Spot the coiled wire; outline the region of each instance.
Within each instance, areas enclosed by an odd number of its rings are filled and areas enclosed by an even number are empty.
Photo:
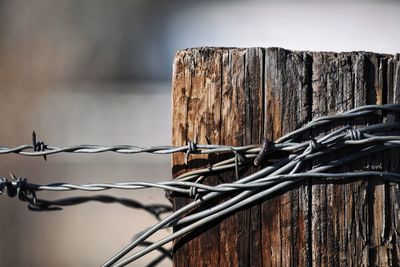
[[[386,112],[400,112],[400,104],[374,105],[357,108],[341,114],[319,118],[273,142],[265,140],[262,145],[254,145],[235,147],[223,145],[204,145],[190,142],[185,146],[178,147],[166,146],[157,146],[144,148],[126,145],[105,146],[99,145],[84,145],[65,147],[57,147],[46,145],[43,141],[38,145],[35,137],[33,143],[11,148],[0,145],[0,154],[15,153],[26,156],[44,156],[60,153],[92,153],[113,152],[126,154],[145,153],[161,154],[186,153],[186,159],[192,154],[230,153],[232,157],[214,164],[210,167],[184,173],[175,179],[155,183],[135,181],[119,183],[97,183],[76,185],[68,183],[56,183],[45,185],[30,183],[24,178],[17,178],[11,174],[11,180],[0,178],[0,193],[5,193],[11,197],[17,196],[22,201],[28,202],[32,210],[49,210],[94,200],[105,202],[117,201],[149,211],[160,221],[134,237],[136,238],[101,266],[124,266],[154,250],[164,251],[164,245],[200,227],[252,203],[305,179],[334,180],[338,179],[379,178],[397,184],[400,180],[400,174],[396,173],[375,171],[331,172],[332,169],[369,155],[382,151],[400,148],[400,123],[377,123],[356,128],[349,125],[333,130],[322,136],[310,136],[308,140],[303,138],[305,134],[323,125],[325,131],[327,126],[339,120],[349,120],[373,114],[381,116]],[[122,190],[141,190],[147,188],[156,188],[193,198],[192,202],[162,218],[162,214],[171,212],[171,207],[158,205],[143,205],[129,203],[125,200],[108,198],[104,196],[94,196],[77,199],[45,200],[37,198],[36,193],[42,191],[73,191],[77,190],[95,192],[113,189]],[[236,182],[219,184],[214,186],[201,183],[210,175],[233,169]],[[155,233],[179,225],[180,229],[155,242],[151,242],[147,240]],[[304,170],[304,163],[329,155],[330,161],[322,163],[309,170]],[[244,177],[239,177],[239,167],[252,166],[264,166],[254,173]],[[200,209],[213,200],[228,195],[232,197],[205,210]],[[342,157],[338,157],[340,149],[356,146],[359,151]],[[123,259],[131,251],[138,246],[144,246],[145,248]],[[267,164],[270,155],[282,155]]]

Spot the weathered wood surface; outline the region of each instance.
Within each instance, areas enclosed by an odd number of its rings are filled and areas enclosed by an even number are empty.
[[[284,134],[302,126],[313,118],[348,110],[355,107],[370,104],[398,103],[400,98],[400,56],[383,55],[363,52],[341,53],[294,52],[277,48],[250,48],[246,49],[226,48],[199,48],[179,51],[175,56],[173,78],[173,145],[179,146],[195,140],[199,143],[210,143],[233,145],[259,144],[264,137],[275,140]],[[400,239],[399,187],[380,180],[369,180],[361,178],[339,183],[324,183],[308,180],[301,184],[253,206],[214,223],[179,240],[174,243],[174,266],[381,266],[400,265]],[[342,168],[359,170],[368,168],[382,170],[399,171],[399,151],[378,154]],[[218,158],[196,155],[192,155],[188,166],[184,166],[184,155],[176,153],[173,157],[174,175],[215,162]],[[206,182],[212,184],[234,180],[231,172],[219,176],[208,178]],[[180,197],[174,197],[175,210],[190,200]],[[388,114],[386,121],[396,121],[400,119]],[[255,170],[250,168],[243,176]]]

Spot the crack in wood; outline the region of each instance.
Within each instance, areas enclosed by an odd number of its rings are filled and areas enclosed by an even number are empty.
[[[173,77],[173,146],[184,145],[196,135],[199,143],[211,142],[220,144],[241,145],[260,143],[263,137],[274,140],[319,116],[341,112],[367,104],[400,103],[400,64],[399,55],[384,55],[365,52],[338,53],[324,52],[294,52],[279,48],[197,48],[180,51],[175,55]],[[216,222],[201,230],[184,237],[174,243],[174,266],[391,266],[399,266],[400,238],[399,186],[380,180],[369,181],[361,179],[340,183],[316,183],[309,179],[298,185]],[[372,168],[398,172],[400,167],[398,150],[374,155],[337,170],[363,169]],[[215,184],[220,180],[232,181],[233,173],[227,173],[217,177],[208,178],[208,183]],[[174,176],[191,169],[201,167],[190,163],[186,168],[173,167]],[[173,166],[183,166],[184,155],[175,154],[172,159]],[[179,196],[174,199],[175,209],[185,205],[189,200]],[[364,120],[355,120],[356,126],[377,120],[375,116]],[[388,114],[384,121],[391,122],[400,120],[396,115]],[[251,168],[240,173],[244,176],[256,170]],[[191,155],[192,159],[205,157],[201,155]],[[346,155],[352,149],[339,152]],[[206,159],[214,161],[219,158]]]

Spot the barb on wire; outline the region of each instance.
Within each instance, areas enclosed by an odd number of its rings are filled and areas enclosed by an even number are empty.
[[[192,142],[185,146],[176,147],[172,146],[164,146],[142,147],[127,145],[113,145],[109,146],[103,145],[80,145],[64,147],[58,147],[42,144],[43,142],[35,144],[37,145],[28,144],[10,148],[11,147],[0,146],[0,154],[9,154],[13,153],[28,156],[43,156],[62,153],[85,153],[92,154],[108,152],[112,152],[124,154],[132,154],[147,153],[164,155],[167,154],[171,154],[180,152],[188,154],[193,153],[203,154],[222,153],[232,153],[232,146],[220,145],[206,145],[196,144]],[[259,149],[259,145],[248,145],[250,146],[233,147],[237,151],[253,154],[257,153]],[[41,150],[35,150],[40,146]]]
[[[224,192],[208,192],[201,199],[190,203],[178,210],[142,234],[142,236],[129,244],[102,266],[124,266],[146,254],[158,247],[171,241],[244,206],[269,196],[274,193],[302,180],[307,177],[317,175],[312,179],[325,177],[322,172],[380,151],[396,148],[400,147],[399,134],[395,130],[399,129],[399,123],[392,124],[386,123],[367,126],[356,130],[360,132],[348,131],[353,128],[346,126],[334,131],[318,139],[312,135],[309,141],[294,143],[295,138],[305,133],[310,129],[333,121],[325,117],[294,132],[277,140],[276,144],[280,149],[288,151],[289,155],[272,165],[268,166],[253,174],[236,181],[237,184],[244,184],[248,186],[253,183],[263,181],[264,188],[244,191],[229,199],[209,209],[202,211],[198,209],[213,199],[221,196]],[[160,229],[177,225],[182,225],[183,227],[152,245],[122,260],[125,255]],[[361,173],[345,174],[332,174],[330,179],[338,175],[344,177],[371,177],[375,176],[394,182],[400,181],[397,173],[370,173],[365,171]],[[306,172],[300,172],[302,163],[325,155],[329,155],[334,159]],[[369,112],[366,107],[347,114],[337,116],[336,119],[350,119],[371,113],[380,108],[375,106]],[[341,158],[337,158],[339,150],[349,146],[361,146],[357,152]],[[293,175],[294,179],[275,181],[277,175]],[[398,107],[388,105],[386,110],[399,112]],[[196,174],[192,173],[185,177],[196,178]],[[391,137],[387,133],[394,133]]]
[[[47,145],[42,141],[37,142],[36,137],[36,133],[33,129],[32,134],[32,147],[34,152],[39,151],[43,152],[44,151],[47,149]],[[47,155],[45,154],[44,153],[43,157],[46,162],[47,159]]]
[[[186,153],[186,159],[192,153],[197,154],[230,153],[231,157],[206,168],[194,170],[180,175],[176,179],[154,183],[144,182],[100,183],[76,185],[67,183],[56,183],[45,185],[30,183],[24,178],[16,178],[13,174],[11,181],[1,177],[0,184],[0,193],[6,192],[11,198],[17,196],[20,200],[28,202],[30,206],[44,209],[78,204],[93,200],[106,202],[115,201],[107,196],[94,196],[90,198],[80,197],[57,200],[45,200],[37,198],[36,194],[41,191],[99,191],[115,189],[130,190],[140,190],[148,188],[156,188],[170,192],[174,192],[193,199],[190,203],[172,212],[164,218],[160,218],[159,214],[172,211],[166,207],[162,208],[143,205],[138,208],[149,209],[160,221],[144,231],[101,266],[124,266],[154,250],[160,251],[166,244],[201,227],[255,202],[264,199],[305,179],[316,181],[334,181],[338,179],[383,179],[391,183],[400,183],[400,173],[363,170],[354,170],[350,172],[332,172],[334,168],[347,164],[364,157],[386,150],[400,149],[400,123],[378,123],[355,127],[346,125],[338,129],[332,129],[322,136],[312,135],[314,129],[324,125],[324,130],[338,120],[348,121],[368,115],[384,116],[388,112],[400,112],[400,104],[376,105],[360,107],[338,115],[319,118],[273,142],[265,140],[261,146],[255,145],[236,147],[209,144],[203,145],[192,142],[182,147],[163,146],[143,148],[125,145],[112,146],[85,145],[69,147],[53,147],[48,145],[36,151],[36,140],[30,145],[25,145],[13,148],[0,147],[0,154],[15,153],[30,156],[40,156],[65,152],[76,153],[99,153],[108,151],[127,154],[140,153],[168,154],[175,153]],[[235,182],[219,184],[214,186],[203,184],[204,178],[214,173],[230,170]],[[157,232],[179,225],[179,229],[154,242],[147,240]],[[249,165],[262,166],[251,174],[244,177],[239,177],[239,167]],[[343,156],[340,152],[349,147],[357,148],[355,153],[347,153]],[[143,249],[127,256],[134,248],[144,245]],[[318,165],[310,168],[311,164],[305,164],[318,158]],[[221,200],[215,204],[216,199]],[[209,208],[210,203],[215,203]]]
[[[7,154],[14,153],[26,156],[44,156],[61,153],[95,153],[112,152],[126,154],[148,153],[159,154],[186,153],[187,157],[192,153],[206,154],[219,153],[232,153],[233,150],[239,152],[249,154],[257,154],[260,150],[260,145],[253,145],[237,147],[233,147],[225,145],[201,144],[197,144],[196,141],[187,143],[187,145],[178,147],[168,146],[141,147],[129,145],[114,145],[110,146],[102,145],[81,145],[62,147],[50,146],[42,141],[36,142],[36,134],[33,130],[32,137],[32,144],[28,144],[15,147],[0,146],[0,154]],[[383,112],[400,112],[400,104],[387,104],[385,105],[371,105],[360,107],[338,115],[321,117],[312,121],[305,126],[294,131],[278,139],[275,143],[282,143],[291,144],[287,141],[293,140],[309,130],[325,124],[329,124],[335,121],[357,118],[375,113],[380,116],[383,116]]]
[[[31,203],[36,202],[36,206],[48,203],[70,205],[87,201],[83,198],[73,200],[69,199],[60,201],[45,201],[26,197],[35,192],[44,191],[67,191],[71,190],[100,191],[111,189],[137,190],[152,187],[177,192],[195,198],[193,202],[162,220],[153,228],[146,232],[104,266],[112,266],[124,255],[135,247],[144,243],[149,236],[159,230],[177,225],[183,225],[182,229],[157,242],[153,243],[137,253],[115,265],[116,266],[123,266],[136,259],[180,236],[196,229],[202,225],[222,216],[229,211],[233,211],[284,188],[303,179],[308,178],[324,180],[329,179],[344,179],[364,177],[378,177],[393,182],[399,182],[400,174],[374,171],[335,173],[330,173],[325,171],[378,151],[400,147],[400,137],[389,135],[383,131],[384,125],[378,126],[364,126],[359,131],[363,133],[354,138],[355,134],[351,129],[340,129],[318,139],[312,138],[308,141],[292,144],[296,148],[293,153],[274,164],[263,169],[249,176],[240,179],[233,183],[227,183],[211,186],[200,183],[203,176],[208,174],[204,171],[213,172],[206,168],[196,174],[191,174],[192,178],[197,177],[195,182],[178,180],[155,183],[143,182],[105,183],[76,185],[65,183],[58,183],[46,185],[29,184],[26,179],[13,177],[13,182],[3,180],[0,187],[7,192],[17,192],[24,197],[20,199]],[[335,152],[342,148],[350,145],[365,146],[360,151],[341,159],[335,159],[309,171],[299,173],[302,163],[324,155],[335,155]],[[197,209],[216,197],[221,196],[230,192],[235,193],[234,197],[202,212]],[[14,197],[17,193],[11,193]],[[189,210],[193,212],[188,215]]]
[[[127,207],[144,210],[153,215],[156,219],[160,219],[162,214],[167,213],[172,211],[172,206],[161,204],[155,204],[147,205],[135,200],[126,198],[122,198],[106,195],[80,196],[76,197],[71,197],[53,200],[48,200],[37,198],[36,193],[38,191],[58,191],[75,190],[79,189],[85,191],[99,191],[101,184],[77,186],[65,184],[64,186],[55,184],[43,186],[35,184],[28,183],[26,178],[17,178],[11,173],[12,180],[10,181],[3,177],[0,178],[0,194],[6,192],[7,195],[12,198],[16,196],[22,201],[28,202],[28,208],[33,211],[45,211],[62,210],[62,207],[82,204],[89,202],[112,203],[118,203]],[[104,187],[103,190],[112,188],[111,183],[109,187]],[[122,186],[113,186],[116,188]]]
[[[299,173],[296,179],[280,182],[268,180],[269,176],[277,175],[283,172],[289,171],[296,165],[296,161],[288,163],[286,159],[283,159],[285,164],[268,167],[260,171],[238,181],[238,183],[248,183],[252,180],[262,178],[264,182],[264,189],[248,190],[243,192],[211,208],[204,211],[197,211],[188,216],[187,213],[202,206],[206,203],[215,198],[221,196],[221,192],[212,192],[205,195],[202,199],[190,203],[183,207],[153,226],[140,237],[133,242],[129,244],[102,266],[124,266],[157,248],[205,225],[223,216],[266,197],[293,184],[298,182],[308,176],[306,173]],[[386,144],[383,146],[373,146],[348,156],[340,160],[335,160],[315,169],[308,171],[311,173],[316,173],[330,169],[347,163],[367,155],[392,148],[399,147],[399,144],[395,145]],[[167,236],[150,246],[120,261],[119,260],[146,239],[165,227],[171,227],[176,225],[184,225],[179,230]],[[398,175],[394,174],[387,174],[391,181],[398,181]],[[318,156],[319,152],[309,154],[305,159],[314,158]],[[355,176],[362,177],[365,173],[356,173]],[[386,178],[384,174],[379,174],[378,177],[382,178]]]

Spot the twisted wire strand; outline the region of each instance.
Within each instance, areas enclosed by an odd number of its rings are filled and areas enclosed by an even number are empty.
[[[168,181],[156,183],[144,182],[132,182],[110,183],[100,183],[76,185],[65,183],[55,183],[47,185],[40,185],[25,183],[24,186],[26,190],[33,191],[41,191],[45,190],[50,191],[68,191],[72,190],[95,191],[101,191],[109,189],[119,189],[128,190],[148,188],[152,187],[184,194],[190,194],[190,188],[194,187],[200,189],[200,191],[205,190],[228,191],[225,189],[211,189],[217,187],[222,187],[223,184],[218,186],[209,186],[202,184],[184,181],[181,178],[174,181]],[[344,138],[343,144],[354,145],[367,144],[373,142],[384,142],[387,144],[400,144],[400,136],[377,136],[370,134],[364,134],[364,139],[353,140],[354,132],[349,132],[350,139],[346,140],[347,135],[342,135]],[[294,161],[298,162],[320,147],[324,142],[329,143],[331,135],[327,135],[319,140],[310,142],[310,146],[304,150],[302,154],[297,156],[297,157]],[[218,170],[223,170],[234,167],[235,163],[231,164],[217,165],[221,168],[205,168],[192,173],[188,176],[183,175],[183,177],[194,177],[198,178],[202,175],[209,174]],[[0,182],[0,194],[2,189],[7,181],[4,177]],[[8,186],[18,186],[19,182],[17,181],[11,181]],[[231,159],[224,162],[230,162],[233,160]],[[335,141],[339,141],[336,137]],[[235,165],[239,165],[238,161]]]
[[[105,146],[101,145],[82,145],[66,147],[56,147],[47,145],[42,141],[37,143],[35,134],[32,145],[24,145],[11,148],[0,145],[0,154],[16,153],[27,156],[44,156],[60,153],[92,153],[113,152],[126,154],[145,153],[161,154],[186,153],[186,159],[192,154],[230,153],[232,157],[207,168],[192,171],[181,175],[172,181],[154,183],[144,182],[100,183],[76,185],[67,183],[56,183],[45,185],[29,184],[25,178],[16,178],[12,175],[13,180],[9,181],[5,178],[0,178],[0,193],[6,192],[11,198],[17,196],[22,201],[26,201],[32,209],[44,210],[96,200],[110,203],[110,198],[102,196],[81,197],[57,200],[44,200],[36,197],[36,191],[69,191],[78,190],[95,192],[112,189],[135,190],[150,188],[156,188],[185,195],[195,199],[192,202],[161,219],[159,214],[170,211],[170,207],[164,207],[145,205],[139,207],[149,209],[160,221],[142,232],[130,243],[101,266],[124,266],[146,254],[154,250],[158,250],[167,243],[231,212],[253,203],[287,187],[307,178],[323,180],[348,179],[363,177],[378,177],[394,183],[400,182],[400,175],[396,173],[372,171],[331,173],[331,169],[378,152],[400,147],[400,123],[379,123],[355,128],[347,125],[322,136],[312,136],[306,141],[304,136],[320,126],[330,125],[339,120],[348,120],[370,115],[384,116],[384,112],[400,112],[400,104],[365,106],[332,116],[321,117],[273,142],[266,141],[261,145],[235,147],[223,145],[204,145],[190,142],[185,146],[176,147],[168,146],[141,147],[126,145]],[[201,182],[212,173],[234,169],[235,182],[210,186]],[[148,238],[157,232],[178,225],[182,228],[155,242],[149,243]],[[331,161],[325,162],[309,170],[302,171],[305,162],[330,154]],[[249,176],[239,177],[239,167],[253,165],[263,167]],[[214,199],[222,197],[231,192],[233,196],[205,210],[200,209]],[[338,151],[349,146],[357,146],[359,151],[339,158]],[[145,248],[124,259],[121,259],[138,246],[145,246]],[[279,151],[283,151],[275,159],[268,157]]]
[[[355,108],[345,112],[330,116],[323,116],[315,119],[310,122],[304,126],[285,135],[284,135],[275,142],[281,143],[292,139],[313,128],[323,125],[332,123],[339,120],[342,120],[358,118],[378,112],[377,116],[378,115],[383,115],[378,113],[385,111],[386,112],[390,111],[391,112],[400,112],[400,104],[387,104],[383,105],[368,105]]]
[[[190,142],[185,146],[176,147],[172,146],[164,146],[142,147],[127,145],[113,145],[109,146],[101,145],[81,145],[62,147],[47,145],[42,141],[36,143],[36,135],[33,131],[34,137],[33,144],[29,144],[12,147],[0,146],[0,154],[7,154],[14,153],[26,156],[44,156],[61,153],[87,153],[91,154],[109,152],[125,154],[149,153],[156,154],[170,154],[182,152],[196,154],[202,154],[223,153],[237,151],[251,154],[258,153],[260,149],[260,145],[253,145],[237,147],[222,145],[209,145],[197,144]],[[302,127],[278,139],[275,143],[282,143],[285,141],[289,141],[309,130],[318,126],[331,123],[340,120],[351,119],[360,117],[374,113],[378,113],[387,112],[400,112],[400,104],[388,104],[384,105],[369,105],[353,109],[344,113],[331,116],[324,116],[314,120]]]
[[[196,228],[199,221],[207,219],[216,218],[217,214],[224,213],[229,208],[233,206],[238,207],[239,203],[248,203],[248,199],[252,199],[253,192],[245,192],[225,202],[218,207],[213,207],[213,211],[202,211],[198,213],[184,217],[189,212],[197,208],[206,202],[219,196],[219,192],[214,192],[204,195],[201,201],[195,201],[178,210],[153,227],[140,238],[123,249],[102,266],[112,266],[138,244],[162,228],[177,225],[181,219],[181,224],[186,222],[195,221],[195,225],[189,225],[186,232],[183,230],[156,243],[156,244],[164,244]],[[247,183],[266,175],[274,175],[290,171],[298,164],[300,155],[305,160],[309,160],[330,153],[347,146],[346,142],[351,143],[356,141],[350,139],[351,133],[341,134],[341,139],[333,135],[329,135],[318,140],[323,144],[325,142],[328,144],[334,140],[340,143],[335,146],[330,145],[322,151],[313,152],[311,148],[304,157],[304,152],[296,155],[291,155],[272,166],[268,166],[262,170],[240,180],[236,183]],[[399,147],[399,143],[395,141],[388,142],[383,142],[380,146],[374,145],[368,147],[354,154],[343,159],[333,161],[317,169],[312,170],[313,173],[319,170],[326,170],[378,151]],[[268,184],[271,188],[266,190],[267,193],[260,197],[264,197],[291,184],[298,182],[301,178],[296,180],[279,183],[269,181]],[[152,248],[150,247],[139,252],[115,265],[116,266],[122,266],[149,252]],[[379,124],[379,127],[366,126],[364,132],[378,130],[384,126]],[[391,124],[389,128],[393,128]]]
[[[202,212],[201,219],[196,218],[194,222],[169,235],[150,246],[117,263],[115,263],[144,240],[165,226],[171,227],[178,224],[176,222],[190,211],[200,206],[207,200],[207,201],[219,196],[219,193],[213,192],[203,196],[202,200],[198,200],[188,204],[175,212],[152,227],[139,238],[128,245],[102,266],[124,266],[150,252],[158,246],[163,245],[216,219],[262,198],[264,198],[278,191],[303,179],[301,176],[300,178],[279,183],[270,183],[271,187],[260,191],[256,190],[255,192],[245,191],[235,197],[224,202],[217,207],[212,207],[213,211],[206,215]],[[350,155],[345,158],[339,160],[335,160],[325,165],[309,171],[313,173],[327,170],[347,163],[368,155],[381,151],[397,147],[400,145],[385,144],[381,146],[375,146],[369,147],[359,152]],[[283,166],[279,168],[271,168],[269,171],[274,175],[286,171],[296,164],[292,163]],[[245,177],[248,181],[250,176],[259,176],[261,172]],[[183,221],[188,217],[185,217],[181,220]]]
[[[65,147],[58,147],[47,145],[45,151],[25,151],[35,147],[31,144],[27,144],[11,148],[3,146],[0,146],[0,154],[9,154],[14,153],[26,156],[42,156],[63,153],[85,153],[92,154],[108,152],[113,152],[123,154],[132,154],[147,153],[164,155],[167,154],[171,154],[181,152],[186,152],[189,150],[194,154],[207,154],[228,152],[232,153],[232,149],[252,154],[259,152],[259,146],[255,145],[248,146],[234,147],[223,145],[206,145],[200,144],[196,145],[196,150],[193,150],[189,145],[177,147],[169,146],[162,146],[142,147],[127,145],[113,145],[109,146],[101,145],[80,145]]]
[[[158,227],[162,228],[166,225],[170,226],[177,224],[177,217],[183,217],[187,212],[201,205],[200,203],[195,201],[177,211],[172,215],[156,225],[135,242],[131,243],[119,252],[111,259],[102,266],[111,266],[143,240],[151,236],[153,231],[157,231]],[[220,208],[220,212],[213,211],[210,216],[205,216],[199,221],[197,221],[193,224],[161,240],[153,246],[164,244],[218,217],[233,210],[231,205],[228,212],[226,205]],[[328,169],[369,154],[379,151],[392,148],[397,147],[398,142],[390,143],[386,142],[379,147],[373,146],[368,147],[362,151],[349,156],[344,159],[335,161],[319,168]],[[278,163],[279,167],[273,167],[267,171],[268,167],[258,173],[253,174],[242,180],[247,180],[256,179],[263,171],[265,175],[269,171],[275,174],[286,171],[295,164],[289,164],[295,157],[289,157],[282,162]],[[264,197],[293,183],[299,180],[280,183],[270,184],[272,187],[266,191],[257,198]],[[113,266],[123,266],[144,255],[153,249],[149,247],[139,252],[116,264]],[[233,203],[236,201],[236,206],[241,203],[244,205],[252,202],[248,200],[255,198],[251,196],[251,193],[244,192],[245,196],[240,199],[235,199]],[[357,140],[352,137],[352,133],[347,134],[342,134],[341,137],[345,136],[349,139],[348,144],[357,144]],[[378,125],[365,127],[368,131],[379,130],[379,128],[386,128],[382,124]],[[323,155],[324,153],[318,152],[313,155],[311,153],[304,157],[305,160],[311,159]],[[210,193],[202,198],[203,204],[205,199],[211,199],[216,197],[219,193]],[[332,136],[333,140],[338,141],[339,137],[335,137],[333,133],[331,136],[327,136],[320,141],[323,141]],[[398,129],[398,124],[394,124],[385,126],[390,129],[391,128]],[[342,144],[335,148],[337,149],[342,148],[347,144]],[[333,152],[335,149],[330,148],[330,151],[325,152]],[[182,221],[186,219],[188,221],[186,216]],[[368,141],[376,141],[371,139]],[[343,129],[338,132],[345,130]]]
[[[191,196],[190,190],[193,187],[197,188],[198,192],[204,193],[215,192],[225,192],[238,191],[252,189],[259,189],[264,186],[268,185],[267,181],[272,181],[277,182],[296,179],[301,177],[306,178],[318,178],[324,180],[331,180],[370,176],[375,176],[396,182],[400,181],[400,174],[391,172],[369,171],[365,171],[363,172],[350,172],[328,173],[321,172],[319,173],[297,173],[273,175],[243,184],[237,183],[224,183],[213,186],[199,183],[197,182],[178,182],[168,181],[155,183],[135,181],[131,182],[115,183],[96,183],[77,185],[76,184],[62,183],[43,185],[39,185],[27,182],[24,186],[22,190],[37,191],[84,191],[92,192],[103,191],[112,189],[135,190],[153,188],[173,191]],[[11,182],[11,186],[18,187],[18,182]],[[5,183],[3,179],[0,183]],[[1,184],[0,188],[4,186]]]
[[[314,151],[311,148],[312,144],[310,144],[310,149],[306,149],[302,154],[296,156],[292,155],[290,160],[283,160],[282,164],[280,165],[284,165],[286,164],[285,168],[287,170],[293,167],[292,171],[291,169],[291,174],[293,174],[298,168],[299,164],[301,164],[303,160],[304,161],[313,159],[335,151],[343,147],[345,145],[337,146],[336,148],[330,147],[331,148],[324,150],[326,151],[317,151],[316,150],[314,154],[310,153]],[[323,144],[322,140],[327,140],[328,142],[330,141],[325,138],[321,138],[320,140],[316,141],[317,142]],[[246,183],[250,183],[252,181],[251,180],[244,179]],[[256,176],[250,179],[260,179],[258,178],[260,177],[255,174]],[[188,220],[190,216],[184,218],[183,221]],[[386,145],[397,145],[395,144],[387,143]],[[284,169],[281,169],[280,172],[284,171]],[[376,146],[371,146],[372,148]],[[361,152],[358,153],[362,153],[362,150]],[[211,211],[208,212],[211,213]]]
[[[171,181],[158,183],[136,182],[131,182],[111,184],[88,184],[79,186],[70,184],[31,185],[18,179],[12,183],[8,182],[8,186],[15,186],[17,191],[24,192],[24,188],[29,192],[48,190],[58,191],[69,190],[99,191],[109,189],[139,189],[152,187],[184,193],[190,195],[191,188],[198,188],[198,192],[205,193],[201,200],[195,200],[193,205],[186,206],[184,210],[173,213],[173,217],[168,217],[160,222],[162,224],[145,233],[133,243],[133,247],[126,249],[108,265],[113,264],[129,251],[144,241],[155,232],[166,227],[171,227],[175,225],[186,225],[183,232],[177,232],[165,239],[159,241],[126,259],[114,266],[123,266],[143,255],[165,244],[166,240],[173,239],[196,228],[200,220],[205,223],[217,216],[223,216],[226,210],[230,210],[244,205],[251,199],[258,199],[263,196],[257,195],[261,188],[266,192],[274,192],[307,177],[322,178],[331,175],[335,177],[342,176],[346,178],[359,176],[365,174],[356,173],[352,174],[346,173],[333,174],[318,172],[318,170],[325,170],[374,152],[400,146],[399,136],[370,134],[377,130],[380,134],[385,128],[383,124],[378,127],[369,126],[359,129],[364,133],[354,140],[354,133],[350,131],[344,132],[348,127],[337,130],[323,137],[295,145],[297,150],[282,160],[234,183],[218,185],[213,187],[197,183],[181,181]],[[369,146],[346,159],[338,160],[328,163],[321,168],[312,170],[308,173],[295,174],[302,162],[334,152],[348,145],[361,145],[369,144]],[[201,211],[184,217],[188,212],[201,206],[208,201],[220,195],[232,191],[242,192],[231,199],[220,204],[207,211]],[[397,182],[399,178],[397,174],[387,173],[366,172],[366,176],[376,176]],[[30,202],[32,206],[38,205],[36,198],[29,200],[25,194],[19,199]],[[206,173],[196,173],[197,177]],[[204,171],[215,171],[208,168]],[[1,186],[4,188],[4,178]],[[56,204],[63,203],[55,201]],[[282,146],[283,149],[289,146]],[[42,201],[38,203],[46,203]]]

